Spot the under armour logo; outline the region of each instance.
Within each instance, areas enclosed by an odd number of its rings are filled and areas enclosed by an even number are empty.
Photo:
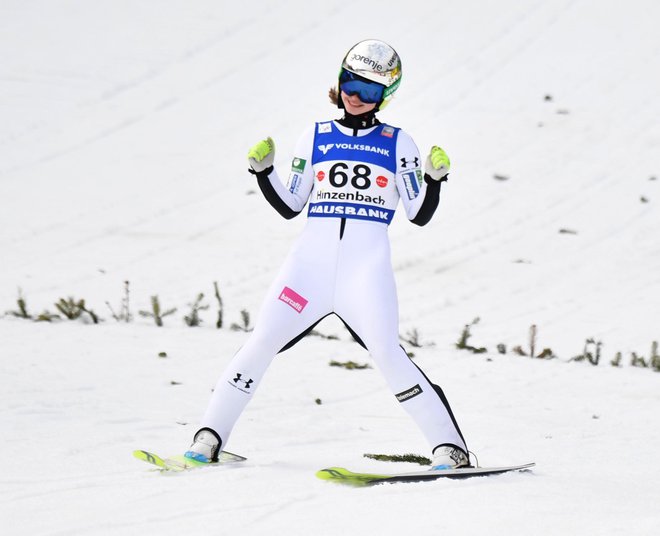
[[[404,157],[399,160],[401,160],[401,164],[403,168],[407,168],[409,163],[412,163],[414,168],[419,167],[419,158],[416,157],[411,160],[409,160]]]
[[[332,144],[319,145],[318,148],[325,156],[329,150],[334,147],[334,144],[330,143]]]
[[[235,378],[233,380],[234,383],[237,384],[240,382],[243,384],[246,389],[249,389],[252,383],[253,383],[253,379],[244,380],[241,373],[237,373]]]

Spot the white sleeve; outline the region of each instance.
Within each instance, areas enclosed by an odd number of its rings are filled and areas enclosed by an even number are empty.
[[[422,164],[419,151],[411,136],[402,130],[400,130],[397,137],[396,152],[396,160],[397,164],[396,177],[396,185],[407,216],[409,220],[413,220],[418,213],[426,195],[427,185],[423,177]]]
[[[313,184],[314,177],[311,164],[315,127],[309,127],[301,136],[296,145],[286,186],[281,180],[275,168],[268,176],[268,181],[272,190],[281,201],[290,209],[297,214],[302,211],[309,197]]]

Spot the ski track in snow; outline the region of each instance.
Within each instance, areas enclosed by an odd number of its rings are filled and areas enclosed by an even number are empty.
[[[81,298],[107,321],[97,326],[80,322],[38,323],[0,316],[1,451],[8,463],[0,479],[0,515],[4,534],[69,536],[87,534],[401,534],[656,534],[660,519],[657,509],[659,375],[629,365],[631,351],[648,358],[652,341],[660,339],[660,169],[659,165],[660,7],[651,0],[516,2],[326,2],[311,9],[301,0],[240,4],[204,1],[83,2],[7,0],[0,7],[0,310],[14,310],[19,287],[32,314],[41,313],[63,296]],[[425,228],[412,227],[399,213],[390,230],[400,301],[401,335],[417,329],[424,347],[413,349],[416,362],[446,391],[470,446],[484,466],[536,461],[532,472],[466,480],[347,489],[315,479],[315,470],[334,465],[377,471],[397,470],[362,453],[426,453],[427,446],[374,369],[350,371],[328,366],[330,360],[372,363],[335,318],[326,319],[317,329],[340,337],[338,342],[311,336],[277,358],[226,447],[249,458],[242,464],[164,476],[130,457],[135,448],[173,455],[186,448],[217,378],[247,334],[214,328],[213,281],[220,283],[227,327],[247,309],[254,323],[263,294],[304,222],[304,215],[286,223],[268,206],[246,169],[245,152],[252,143],[270,134],[278,143],[276,166],[284,178],[297,137],[310,122],[336,116],[325,100],[344,49],[367,36],[390,40],[403,56],[405,76],[397,98],[380,116],[414,135],[424,158],[431,144],[444,145],[453,161],[437,217]],[[138,315],[153,295],[177,311],[160,330]],[[560,358],[548,361],[515,356],[509,349],[528,346],[528,331],[537,325],[537,349],[550,347]],[[133,324],[114,323],[104,302],[118,310],[124,281],[130,281]],[[181,320],[199,291],[210,306],[201,328],[186,328]],[[599,367],[570,362],[590,336],[603,343]],[[454,348],[464,326],[478,317],[470,343],[490,350],[477,356]],[[621,369],[608,366],[617,351],[624,355]],[[510,353],[497,354],[496,344],[505,344]]]

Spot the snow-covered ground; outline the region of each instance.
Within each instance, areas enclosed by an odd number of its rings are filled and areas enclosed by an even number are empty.
[[[3,534],[402,534],[656,534],[659,526],[660,374],[629,365],[632,351],[649,359],[652,341],[660,341],[660,4],[651,0],[452,1],[254,2],[147,0],[1,0],[0,5],[0,312],[15,310],[20,288],[31,314],[51,311],[59,298],[80,298],[105,320],[100,324],[63,321],[48,323],[0,316],[0,453],[7,462],[0,478],[0,526]],[[136,447],[172,455],[186,448],[216,379],[247,335],[227,329],[244,308],[255,316],[264,292],[305,218],[284,222],[263,200],[246,168],[245,151],[260,138],[271,134],[278,144],[277,165],[285,171],[298,135],[313,121],[338,116],[325,97],[347,48],[367,36],[385,39],[398,49],[405,65],[402,87],[380,118],[410,131],[424,154],[433,143],[444,146],[452,159],[452,173],[435,220],[420,229],[398,215],[390,230],[401,305],[401,335],[418,329],[424,346],[413,349],[418,364],[446,390],[468,441],[483,466],[536,461],[533,473],[350,490],[315,479],[315,471],[330,464],[386,472],[398,466],[362,458],[363,453],[428,454],[424,439],[391,396],[377,371],[328,367],[329,360],[369,363],[369,356],[330,318],[318,327],[339,341],[310,337],[277,358],[227,446],[249,458],[244,464],[164,477],[130,457]],[[176,311],[160,329],[138,314],[154,295]],[[515,355],[512,347],[527,347],[530,325],[537,325],[537,348],[550,347],[558,359],[542,360]],[[201,328],[187,328],[182,319],[200,291],[208,305]],[[125,281],[129,281],[133,323],[115,323],[105,302],[118,311]],[[571,362],[589,338],[602,342],[600,366]],[[479,317],[469,342],[490,351],[477,355],[454,347],[465,325]],[[213,282],[217,280],[225,306],[225,328],[215,329]],[[621,351],[622,367],[608,364]]]

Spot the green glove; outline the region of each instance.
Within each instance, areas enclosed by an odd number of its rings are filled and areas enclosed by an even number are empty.
[[[450,162],[449,158],[443,149],[438,146],[433,146],[427,158],[425,168],[425,173],[433,180],[440,181],[445,180],[450,168]]]
[[[275,144],[272,138],[268,136],[268,138],[257,143],[248,152],[248,158],[250,167],[256,172],[261,172],[273,165],[275,153]]]

